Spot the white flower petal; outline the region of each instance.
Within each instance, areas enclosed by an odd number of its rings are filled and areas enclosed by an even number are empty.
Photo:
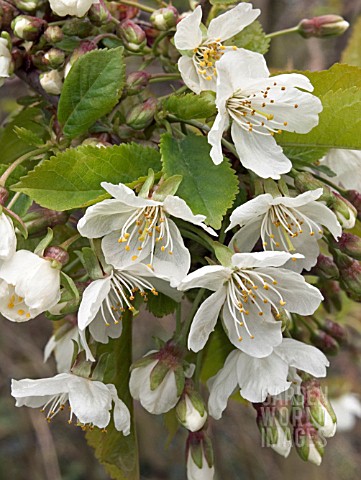
[[[139,262],[145,259],[149,255],[151,246],[149,241],[141,251],[138,250],[140,243],[137,234],[133,236],[129,243],[119,243],[120,231],[115,231],[105,236],[102,240],[102,249],[106,262],[117,269],[121,269]],[[129,245],[129,250],[124,249],[126,245]]]
[[[208,265],[210,266],[205,266],[191,273],[185,277],[178,287],[179,290],[184,291],[188,290],[192,288],[206,288],[210,290],[215,291],[221,288],[224,283],[229,279],[232,273],[232,269],[219,265]]]
[[[100,312],[99,312],[89,326],[89,331],[92,337],[98,342],[105,344],[109,343],[109,338],[119,338],[122,332],[122,324],[121,320],[117,325],[111,318],[108,325],[106,325],[102,316]]]
[[[12,220],[6,215],[3,212],[0,216],[0,260],[5,260],[15,254],[17,241],[13,224]]]
[[[32,379],[12,380],[11,387],[11,394],[16,400],[16,406],[22,406],[24,405],[32,407],[31,403],[32,403],[31,397],[47,397],[64,393],[68,391],[68,380],[73,375],[66,373],[62,373],[53,377],[33,380]],[[37,407],[40,406],[47,402],[38,403]]]
[[[58,15],[62,17],[69,15],[80,17],[84,16],[87,11],[88,11],[93,3],[93,0],[49,0],[50,6],[53,11]]]
[[[326,156],[321,160],[323,164],[329,166],[336,176],[332,178],[332,182],[343,187],[343,188],[361,191],[361,175],[355,175],[355,172],[360,172],[361,168],[361,150],[331,149]]]
[[[337,219],[336,215],[327,207],[323,204],[319,202],[313,202],[299,208],[299,211],[317,223],[322,225],[326,227],[334,237],[336,239],[342,235],[342,228],[340,224]]]
[[[200,82],[200,76],[198,75],[196,67],[194,63],[193,58],[185,56],[181,56],[178,61],[178,68],[184,82],[188,88],[197,94],[199,94],[202,90]]]
[[[202,10],[199,5],[190,15],[188,15],[178,23],[176,32],[174,36],[174,44],[178,50],[192,50],[200,45],[202,41],[202,32],[200,28],[201,21],[202,17]]]
[[[214,329],[221,309],[225,301],[226,295],[226,288],[224,287],[214,293],[203,302],[193,319],[190,330],[188,340],[188,348],[196,353],[203,348],[207,341],[211,333]]]
[[[213,163],[217,165],[222,163],[223,159],[222,146],[221,142],[224,131],[228,128],[229,124],[229,118],[227,113],[223,115],[218,113],[211,129],[208,134],[208,143],[212,146],[210,153]]]
[[[260,237],[262,219],[256,219],[256,220],[247,224],[240,229],[232,238],[228,246],[236,252],[250,252],[253,248],[257,242]]]
[[[119,431],[122,431],[125,436],[129,435],[130,431],[130,424],[131,422],[130,417],[130,413],[128,408],[125,404],[118,396],[117,390],[113,384],[107,384],[106,386],[110,392],[114,405],[113,415],[115,428]]]
[[[288,207],[297,208],[319,199],[323,192],[322,187],[317,189],[305,192],[294,197],[285,197],[281,196],[273,198],[271,205],[284,205]]]
[[[326,369],[329,365],[329,362],[326,357],[321,351],[314,347],[293,339],[288,338],[284,338],[282,344],[276,347],[275,348],[275,353],[291,366],[306,372],[316,377],[326,377]]]
[[[105,278],[93,281],[84,291],[80,305],[78,315],[78,325],[79,329],[84,330],[94,319],[96,315],[100,309],[103,302],[109,294],[111,287],[111,276]]]
[[[315,232],[314,236],[311,236],[307,230],[305,230],[300,234],[298,236],[291,239],[290,240],[295,249],[294,251],[304,256],[304,258],[297,258],[297,261],[289,260],[284,266],[284,267],[293,271],[299,273],[304,269],[308,271],[317,263],[317,258],[319,254],[319,249],[318,240],[323,236],[317,232]],[[274,240],[278,241],[277,240],[276,236]]]
[[[269,194],[262,194],[243,204],[236,208],[232,213],[230,217],[230,223],[226,230],[226,232],[238,225],[241,227],[249,222],[254,221],[257,217],[262,216],[269,210],[270,206],[273,202],[273,197]]]
[[[240,4],[215,18],[210,21],[207,36],[210,39],[216,39],[218,38],[222,41],[226,40],[234,36],[243,30],[247,26],[253,22],[260,14],[260,9],[253,9],[251,3],[240,3]]]
[[[262,251],[264,252],[242,253],[237,253],[232,256],[232,264],[239,268],[251,268],[262,267],[262,271],[264,267],[277,267],[285,264],[289,260],[293,257],[297,257],[297,255],[290,254],[289,252],[284,252]]]
[[[237,364],[239,356],[243,354],[237,350],[233,350],[228,356],[223,367],[215,376],[208,380],[207,384],[209,388],[210,396],[209,394],[208,406],[209,414],[215,419],[220,419],[227,405],[228,399],[231,396],[237,385]]]
[[[161,205],[161,203],[156,201],[137,196],[134,191],[125,185],[121,183],[117,185],[106,182],[102,182],[101,187],[105,190],[117,200],[124,203],[124,205],[129,207],[136,208],[141,208],[149,206],[154,206]]]

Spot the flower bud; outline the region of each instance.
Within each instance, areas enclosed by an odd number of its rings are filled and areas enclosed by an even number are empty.
[[[76,61],[77,59],[86,53],[95,49],[96,49],[96,45],[93,42],[89,41],[83,41],[80,46],[75,49],[65,67],[64,72],[64,79],[67,76],[72,66]]]
[[[43,3],[42,0],[13,0],[14,5],[20,10],[23,11],[28,12],[32,12],[34,11]]]
[[[340,16],[329,14],[331,15],[326,15],[315,17],[311,19],[302,19],[298,25],[298,33],[305,38],[316,37],[321,38],[335,36],[339,36],[343,34],[349,27],[349,23]]]
[[[137,7],[125,5],[120,4],[114,1],[115,2],[107,2],[107,5],[109,10],[113,17],[114,17],[119,20],[129,19],[134,18],[139,14],[139,10]]]
[[[63,39],[64,35],[62,30],[59,26],[55,26],[49,25],[46,29],[44,33],[44,37],[47,42],[51,44],[54,44],[59,42]]]
[[[15,36],[25,40],[32,41],[36,41],[47,26],[47,23],[43,20],[37,17],[26,16],[24,15],[19,15],[12,21],[11,26]]]
[[[352,298],[354,301],[361,302],[361,263],[358,261],[336,250],[334,253],[336,263],[339,269],[340,273],[340,284],[350,298]]]
[[[214,476],[214,461],[212,444],[210,439],[204,430],[198,432],[190,433],[189,434],[186,445],[187,467],[187,480],[213,480]]]
[[[65,24],[63,25],[62,30],[65,35],[72,36],[77,36],[81,38],[85,38],[91,35],[94,31],[94,27],[88,18],[76,18],[74,17],[68,20],[67,20]]]
[[[0,28],[3,29],[8,29],[10,26],[13,19],[18,15],[19,15],[19,11],[12,5],[4,0],[0,0]]]
[[[357,216],[357,211],[355,207],[347,200],[340,195],[338,193],[334,192],[335,201],[332,205],[332,209],[336,215],[336,216],[343,228],[348,229],[352,229],[355,225],[356,220]]]
[[[146,37],[145,33],[140,26],[135,23],[131,20],[124,20],[119,25],[117,29],[118,30],[118,34],[123,41],[125,47],[129,50],[133,52],[141,52],[146,44]]]
[[[331,206],[336,201],[331,190],[328,186],[321,181],[313,177],[311,173],[306,172],[298,173],[294,180],[295,187],[298,191],[302,193],[306,192],[310,190],[314,190],[319,188],[323,188],[323,193],[319,200],[326,202],[327,206]]]
[[[4,206],[8,199],[9,195],[8,189],[3,186],[0,186],[0,205],[3,206]]]
[[[295,427],[293,431],[294,437],[294,443],[297,452],[303,461],[308,461],[318,466],[321,464],[324,453],[324,443],[320,437],[318,433],[316,428],[310,422],[306,422],[300,424]]]
[[[88,17],[93,24],[99,27],[106,23],[111,22],[112,18],[111,14],[110,13],[103,0],[100,0],[99,3],[93,3],[93,4],[88,12]]]
[[[321,329],[330,335],[337,340],[340,344],[346,341],[347,339],[347,332],[345,328],[343,326],[336,322],[332,320],[327,318],[323,322],[320,327]]]
[[[339,272],[337,266],[334,262],[333,258],[322,254],[320,254],[317,259],[316,265],[311,269],[310,274],[318,276],[325,279],[337,279],[339,276]]]
[[[66,223],[68,219],[68,214],[65,212],[60,212],[43,208],[38,209],[33,211],[24,216],[23,220],[26,226],[29,236],[36,235],[40,236],[46,233],[48,227],[52,228],[57,225],[62,225]]]
[[[150,20],[155,28],[159,30],[163,30],[165,31],[171,28],[176,26],[179,16],[178,11],[174,7],[170,5],[170,6],[156,10],[151,14]]]
[[[304,397],[304,404],[310,414],[310,418],[312,422],[317,429],[319,433],[328,438],[334,436],[336,429],[336,416],[326,394],[322,390],[319,381],[312,379],[302,383],[301,389]]]
[[[59,246],[50,246],[45,249],[43,256],[46,259],[54,261],[58,263],[63,266],[64,265],[69,261],[69,256],[68,252]]]
[[[192,432],[200,430],[204,425],[207,419],[207,414],[203,400],[200,394],[195,390],[191,380],[186,380],[185,388],[181,398],[176,407],[176,414],[179,422],[186,428]]]
[[[333,280],[329,280],[322,283],[320,290],[324,298],[323,305],[327,312],[331,313],[335,311],[340,311],[342,307],[342,301],[341,290],[338,282]]]
[[[357,213],[357,217],[361,222],[361,193],[355,190],[349,190],[344,193],[344,198],[346,198],[356,209]]]
[[[127,76],[126,83],[126,94],[129,96],[135,95],[140,93],[148,84],[149,79],[151,75],[144,71],[137,71],[131,73]]]
[[[65,59],[65,55],[63,51],[59,49],[55,48],[51,48],[49,51],[44,54],[43,59],[43,63],[53,69],[56,69],[63,65]]]
[[[310,339],[313,345],[317,347],[322,351],[327,354],[332,355],[336,355],[339,350],[339,345],[336,339],[331,336],[325,332],[321,330],[316,330],[311,333]]]
[[[58,95],[61,93],[62,85],[62,76],[59,71],[55,70],[51,70],[51,71],[40,74],[39,80],[42,87],[46,92],[52,95]]]
[[[130,110],[126,117],[126,124],[135,130],[143,130],[152,123],[157,106],[157,100],[154,98],[150,98],[142,104],[137,105]]]
[[[333,240],[333,244],[335,248],[339,249],[341,252],[346,254],[357,260],[361,260],[361,238],[356,235],[349,233],[343,233],[337,242]]]

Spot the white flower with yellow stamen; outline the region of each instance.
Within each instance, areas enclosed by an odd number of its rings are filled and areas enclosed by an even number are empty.
[[[316,264],[319,251],[318,241],[323,235],[321,225],[325,226],[336,239],[342,234],[342,229],[335,214],[323,204],[316,201],[322,194],[322,189],[317,189],[299,195],[293,198],[280,196],[274,197],[268,193],[261,195],[238,207],[232,213],[227,231],[238,225],[241,227],[231,240],[230,246],[237,251],[251,251],[261,236],[264,250],[281,251],[287,251],[304,255],[303,259],[287,263],[287,267],[299,272],[303,269],[309,270]]]
[[[130,415],[127,407],[119,398],[115,386],[75,375],[70,373],[61,373],[53,377],[34,380],[28,379],[18,380],[12,380],[11,393],[16,400],[16,407],[27,406],[33,408],[43,407],[43,412],[47,411],[47,418],[49,422],[59,411],[63,410],[65,403],[69,401],[70,409],[69,423],[71,423],[74,415],[82,426],[96,426],[104,429],[110,422],[110,411],[114,402],[113,416],[115,428],[127,436],[130,432]]]
[[[6,318],[15,322],[22,322],[27,321],[33,318],[57,304],[60,299],[60,272],[57,268],[53,268],[50,261],[40,257],[29,251],[23,250],[19,250],[11,257],[0,265],[0,313]]]
[[[178,23],[174,40],[176,48],[183,53],[179,60],[178,65],[179,70],[186,85],[197,94],[204,90],[216,90],[216,76],[217,74],[216,63],[226,52],[236,49],[236,47],[228,46],[224,46],[223,42],[229,39],[237,34],[250,24],[260,15],[260,9],[253,9],[251,3],[240,3],[240,4],[223,14],[211,20],[207,31],[206,27],[201,28],[202,9],[199,5],[193,12]]]
[[[96,238],[103,237],[102,246],[106,261],[116,269],[122,269],[130,265],[141,262],[151,268],[156,276],[170,280],[172,286],[176,286],[186,275],[190,267],[190,255],[188,250],[184,245],[180,232],[174,222],[170,219],[169,215],[182,219],[200,227],[212,235],[216,235],[214,231],[203,223],[205,215],[194,215],[183,199],[169,194],[163,201],[136,196],[133,190],[122,184],[114,185],[103,181],[102,187],[115,198],[106,200],[88,208],[83,218],[79,221],[78,228],[81,235],[90,238]]]
[[[313,95],[304,91],[312,92],[313,87],[306,76],[298,74],[285,74],[271,77],[263,56],[257,53],[242,49],[223,55],[217,64],[217,79],[216,102],[218,113],[212,128],[208,135],[208,141],[212,147],[211,156],[214,163],[219,165],[223,160],[221,142],[223,133],[232,122],[231,135],[241,162],[245,168],[252,170],[260,177],[279,179],[281,174],[289,172],[293,166],[273,137],[283,130],[300,133],[307,133],[318,124],[318,115],[322,110],[321,101]]]
[[[218,265],[206,266],[189,274],[181,283],[178,288],[183,291],[193,288],[205,288],[215,292],[205,300],[197,312],[193,320],[188,339],[188,348],[196,352],[202,349],[206,343],[210,334],[214,329],[220,312],[222,309],[223,324],[230,341],[239,349],[251,356],[260,358],[270,355],[274,347],[282,342],[281,323],[273,318],[273,312],[278,316],[280,308],[284,307],[290,312],[306,315],[314,313],[323,298],[318,289],[308,284],[301,275],[284,268],[279,268],[291,259],[292,255],[286,252],[259,252],[236,254],[232,256],[231,265],[226,267]],[[293,258],[303,258],[298,253]]]
[[[326,357],[321,351],[314,347],[292,339],[284,338],[281,344],[275,347],[273,351],[269,356],[262,358],[256,358],[235,350],[229,354],[223,367],[216,375],[209,380],[210,395],[208,406],[210,415],[215,419],[219,419],[227,405],[227,401],[238,385],[242,397],[251,402],[264,402],[268,395],[277,395],[289,389],[292,384],[292,370],[299,369],[316,377],[326,377],[326,367],[330,365]]]

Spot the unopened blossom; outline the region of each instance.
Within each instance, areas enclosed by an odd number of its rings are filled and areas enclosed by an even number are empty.
[[[48,93],[52,95],[59,95],[61,92],[63,84],[62,81],[62,76],[58,70],[50,70],[49,72],[45,72],[39,75],[39,80],[41,85],[44,90]]]
[[[331,149],[323,159],[321,160],[322,164],[328,166],[336,175],[331,178],[333,183],[347,189],[353,189],[361,192],[361,150]]]
[[[93,4],[99,3],[99,0],[49,0],[50,6],[53,12],[60,16],[73,15],[71,16],[83,17]]]
[[[69,424],[74,416],[80,424],[104,428],[109,424],[111,417],[110,412],[114,402],[113,416],[115,428],[126,435],[130,434],[130,416],[128,408],[118,396],[115,386],[75,375],[71,373],[61,373],[53,377],[35,380],[28,379],[18,380],[12,380],[11,393],[16,400],[16,407],[27,406],[33,408],[41,407],[46,414],[49,421],[69,402],[70,410]]]
[[[308,284],[301,275],[285,268],[279,268],[293,258],[297,261],[303,257],[298,254],[292,255],[286,252],[259,252],[251,253],[233,254],[230,266],[212,265],[203,267],[189,274],[181,283],[178,288],[183,291],[193,288],[205,288],[215,292],[206,299],[200,307],[193,320],[188,339],[188,348],[196,352],[202,349],[206,343],[210,334],[214,330],[220,311],[222,311],[223,324],[230,341],[239,349],[251,356],[260,358],[270,355],[274,347],[282,342],[281,322],[274,319],[273,312],[280,318],[280,309],[285,308],[290,312],[306,315],[312,314],[318,307],[323,298],[318,289]]]
[[[317,377],[326,377],[326,367],[330,364],[322,352],[314,347],[292,339],[284,338],[281,344],[275,347],[269,356],[262,358],[255,358],[237,350],[233,351],[229,354],[223,367],[209,382],[210,394],[208,406],[210,415],[217,419],[221,418],[223,412],[227,405],[228,399],[232,394],[238,385],[241,396],[251,402],[264,402],[268,395],[277,395],[288,390],[292,383],[292,370],[296,368]]]
[[[13,223],[10,217],[4,214],[5,213],[0,213],[0,261],[5,260],[11,257],[15,254],[17,242]]]
[[[4,38],[0,38],[0,86],[2,86],[6,77],[7,79],[10,75],[10,71],[11,63],[12,59],[10,51],[9,52],[8,41]]]
[[[209,466],[207,459],[202,451],[201,463],[201,467],[195,462],[193,457],[191,453],[188,454],[187,461],[187,480],[214,480],[215,469],[213,464]]]
[[[200,227],[209,233],[215,235],[215,232],[204,224],[205,216],[201,215],[194,215],[184,200],[174,195],[167,195],[163,201],[138,196],[128,187],[122,184],[115,185],[102,181],[101,186],[115,199],[108,199],[88,208],[84,217],[78,222],[78,229],[81,235],[90,238],[104,237],[102,241],[102,247],[107,263],[117,268],[121,268],[140,262],[150,267],[156,275],[170,280],[172,286],[176,286],[186,275],[190,267],[190,254],[184,243],[178,228],[169,216],[177,217]]]
[[[323,230],[321,226],[325,226],[336,239],[342,235],[342,229],[335,214],[323,204],[316,201],[322,194],[322,188],[303,193],[293,198],[281,196],[274,197],[268,193],[260,195],[238,207],[232,213],[227,231],[238,225],[241,227],[231,240],[231,246],[237,251],[251,251],[260,237],[261,237],[264,250],[279,251],[286,251],[303,254],[304,258],[287,264],[287,267],[299,272],[303,269],[309,270],[316,264],[319,253],[318,241],[323,235]]]
[[[175,46],[183,54],[178,62],[178,67],[183,80],[187,86],[197,94],[204,90],[211,90],[216,91],[217,68],[216,63],[224,54],[238,48],[234,46],[226,46],[222,43],[237,34],[250,24],[260,15],[260,9],[253,9],[251,3],[240,3],[240,4],[221,15],[211,20],[208,28],[201,28],[202,10],[199,5],[192,13],[188,15],[178,23],[174,39]]]
[[[290,160],[286,157],[274,137],[283,131],[306,133],[318,124],[318,115],[322,110],[322,105],[319,99],[308,92],[313,91],[313,86],[306,76],[298,74],[284,74],[271,77],[264,58],[261,54],[243,49],[239,49],[224,56],[217,64],[217,79],[216,102],[218,113],[211,130],[208,135],[208,141],[212,147],[211,156],[214,163],[219,165],[223,160],[221,142],[223,133],[231,126],[231,135],[241,162],[244,167],[255,172],[259,177],[279,179],[281,174],[289,172],[292,167]]]
[[[187,480],[213,480],[215,472],[214,463],[214,457],[211,439],[204,430],[197,432],[190,432],[187,439],[186,446],[187,468]]]
[[[53,268],[50,261],[46,260],[27,250],[19,250],[11,257],[0,265],[0,313],[6,318],[15,322],[22,322],[27,321],[56,305],[60,299],[60,272],[57,268]]]

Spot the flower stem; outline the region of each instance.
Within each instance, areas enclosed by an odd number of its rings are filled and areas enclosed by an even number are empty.
[[[297,33],[298,31],[298,26],[296,26],[290,28],[274,32],[271,33],[266,35],[265,37],[268,38],[272,39],[273,38],[285,35],[292,33]]]
[[[27,153],[21,156],[10,165],[1,176],[0,179],[0,186],[5,186],[5,184],[9,177],[18,166],[25,161],[32,157],[46,152],[50,149],[50,145],[45,146],[47,147],[40,148]]]
[[[169,35],[173,33],[173,31],[169,31],[169,30],[159,34],[154,41],[153,45],[152,46],[152,52],[154,56],[158,56],[157,52],[157,48],[160,42]]]
[[[152,13],[156,10],[154,9],[146,6],[139,3],[135,1],[127,0],[119,0],[119,3],[125,5],[134,7],[149,13]]]
[[[81,235],[78,233],[76,234],[63,242],[63,243],[59,245],[60,247],[67,251],[68,248],[75,242],[80,238],[81,238]]]
[[[163,73],[159,73],[161,74],[155,74],[149,79],[149,83],[153,83],[166,81],[175,80],[180,80],[181,78],[181,76],[180,75],[175,73],[176,74],[171,73],[169,74]]]

